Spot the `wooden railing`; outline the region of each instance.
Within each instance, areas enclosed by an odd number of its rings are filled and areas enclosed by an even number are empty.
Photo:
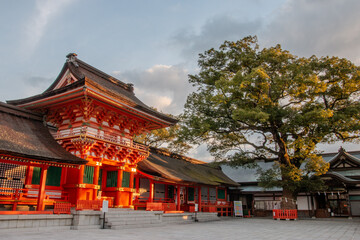
[[[71,203],[59,202],[55,202],[54,205],[54,211],[53,209],[54,214],[71,214]]]
[[[64,138],[80,136],[89,137],[102,140],[120,145],[122,146],[129,147],[137,149],[144,151],[148,151],[149,147],[145,145],[139,144],[134,142],[130,139],[126,138],[124,138],[121,136],[108,134],[106,133],[98,133],[97,130],[89,127],[80,127],[69,130],[66,130],[69,132],[61,132],[53,133],[53,137],[58,140]]]
[[[296,220],[298,217],[297,210],[295,209],[273,209],[273,219],[284,220]]]
[[[36,205],[37,203],[38,191],[40,190],[36,189],[22,189],[6,188],[0,187],[0,203],[12,205],[12,208],[15,212],[17,205]],[[45,199],[47,205],[52,205],[56,201],[62,201],[66,202],[68,200],[68,196],[67,193],[66,193],[61,190],[46,190]],[[57,193],[59,194],[54,194]]]
[[[80,211],[85,210],[100,210],[102,207],[102,200],[77,200],[76,206],[76,210]]]

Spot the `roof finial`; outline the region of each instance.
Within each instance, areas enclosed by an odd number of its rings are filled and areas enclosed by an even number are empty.
[[[346,150],[341,146],[340,145],[339,152],[346,152]]]
[[[134,85],[131,83],[127,83],[127,84],[129,91],[133,93],[134,91]]]
[[[65,56],[69,59],[74,58],[76,58],[77,54],[75,53],[70,53]]]
[[[67,62],[71,62],[76,66],[74,67],[78,67],[78,65],[76,62],[77,57],[76,59],[77,54],[75,53],[70,53],[65,57],[69,58],[67,60]]]

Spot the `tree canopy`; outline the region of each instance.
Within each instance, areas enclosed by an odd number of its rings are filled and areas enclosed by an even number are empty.
[[[134,141],[148,146],[156,148],[160,148],[167,151],[179,154],[185,154],[190,150],[191,146],[186,142],[179,139],[179,132],[181,131],[181,127],[179,124],[175,124],[175,125],[165,128],[156,129],[136,136],[134,137]],[[170,114],[165,114],[173,118],[178,118],[178,116],[174,116]],[[158,110],[154,108],[156,111]]]
[[[189,76],[189,82],[198,89],[188,96],[183,116],[183,138],[193,144],[206,142],[210,152],[219,160],[225,160],[237,165],[250,164],[257,160],[273,161],[278,163],[282,180],[275,183],[293,194],[304,187],[303,183],[310,180],[311,176],[321,175],[328,170],[328,166],[318,154],[316,147],[318,143],[328,143],[339,140],[346,141],[355,141],[359,138],[360,120],[360,68],[348,60],[336,57],[298,57],[283,49],[278,45],[260,50],[256,37],[250,36],[236,42],[225,41],[218,50],[211,49],[199,55],[198,63],[201,71],[197,74]],[[274,175],[268,172],[262,176],[267,182]]]

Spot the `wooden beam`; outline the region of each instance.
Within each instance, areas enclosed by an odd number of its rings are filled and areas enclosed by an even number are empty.
[[[44,204],[45,194],[45,187],[47,175],[48,166],[42,166],[41,168],[41,172],[39,188],[38,196],[37,211],[43,211],[45,206]]]

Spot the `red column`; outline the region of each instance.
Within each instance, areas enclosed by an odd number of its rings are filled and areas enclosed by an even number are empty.
[[[154,184],[153,180],[150,180],[150,183],[149,196],[148,202],[153,202],[154,198]]]
[[[132,207],[133,205],[133,198],[134,182],[134,172],[130,172],[130,180],[129,187],[131,191],[129,194],[129,206]]]
[[[136,200],[140,199],[139,198],[140,191],[139,193],[140,186],[140,179],[138,175],[136,177],[136,194],[137,192]]]
[[[115,207],[122,207],[121,202],[121,193],[120,189],[122,186],[123,171],[122,168],[120,169],[118,169],[117,184],[117,189],[115,201]]]
[[[42,166],[41,168],[41,172],[39,188],[38,197],[37,207],[37,211],[43,211],[45,206],[44,204],[45,192],[45,187],[47,174],[48,166]]]
[[[77,191],[77,200],[80,200],[82,198],[81,193],[81,188],[80,184],[83,184],[83,180],[85,165],[81,165],[78,172],[77,186],[78,184]]]
[[[199,186],[198,189],[198,211],[201,212],[201,186]]]
[[[99,166],[95,166],[94,169],[93,184],[95,185],[94,187],[98,185],[99,175],[100,168]],[[93,199],[96,200],[97,198],[97,191],[99,190],[94,188],[93,193]]]
[[[32,166],[28,166],[27,169],[25,179],[25,185],[31,185],[32,183],[33,172],[33,168]]]
[[[180,185],[177,185],[177,211],[180,211],[180,205],[181,207],[180,200]]]

